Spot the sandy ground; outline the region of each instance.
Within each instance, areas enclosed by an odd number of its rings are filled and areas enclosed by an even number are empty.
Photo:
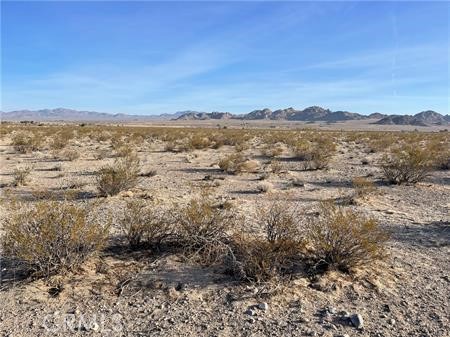
[[[186,202],[210,181],[203,180],[208,175],[215,178],[214,195],[233,204],[250,219],[271,199],[280,199],[306,210],[317,205],[322,200],[353,195],[352,177],[365,176],[376,184],[376,192],[351,207],[375,218],[392,234],[389,244],[389,259],[372,269],[351,276],[333,272],[319,279],[299,278],[291,282],[274,285],[249,286],[238,284],[218,270],[205,268],[183,261],[180,256],[151,254],[147,252],[119,254],[111,249],[70,278],[59,296],[54,298],[48,293],[51,286],[43,280],[11,283],[12,272],[6,261],[2,261],[2,282],[0,294],[0,336],[62,336],[73,335],[132,336],[421,336],[450,337],[450,177],[448,171],[434,171],[425,181],[415,185],[393,186],[384,183],[377,162],[381,154],[367,152],[362,144],[341,143],[327,170],[301,171],[298,162],[280,158],[283,168],[279,174],[271,174],[267,181],[274,185],[271,193],[257,194],[258,174],[226,175],[218,169],[217,162],[225,154],[232,151],[231,147],[180,153],[164,152],[162,142],[140,147],[139,153],[144,170],[155,169],[158,175],[143,178],[137,187],[128,192],[103,200],[112,208],[122,205],[129,198],[154,198],[164,201]],[[20,197],[31,199],[36,190],[48,189],[56,192],[76,182],[84,197],[95,198],[95,171],[114,159],[95,160],[93,154],[100,148],[109,148],[108,144],[80,141],[73,142],[71,147],[81,151],[81,157],[73,161],[56,162],[46,151],[29,154],[15,154],[6,137],[0,142],[1,160],[0,184],[3,198]],[[32,165],[31,181],[27,186],[10,187],[12,172],[18,164]],[[363,328],[357,329],[345,319],[345,315],[357,313],[364,319]],[[290,182],[294,177],[304,181],[304,187],[294,187]],[[266,159],[250,148],[252,155],[264,166]],[[52,171],[53,166],[61,164],[61,171]],[[266,302],[268,308],[253,307]],[[362,159],[368,159],[369,165],[362,165]],[[253,316],[247,313],[248,308],[253,308]]]

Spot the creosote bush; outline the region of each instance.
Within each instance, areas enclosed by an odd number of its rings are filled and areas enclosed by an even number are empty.
[[[28,181],[28,178],[31,172],[31,167],[16,167],[13,172],[13,186],[19,186],[26,185]]]
[[[297,158],[302,161],[304,170],[317,170],[326,168],[331,158],[334,153],[336,148],[333,140],[325,136],[319,137],[316,136],[315,139],[309,140],[300,139],[295,143],[291,146],[292,150]]]
[[[422,148],[418,145],[408,145],[394,150],[390,156],[386,155],[383,157],[381,165],[385,177],[387,181],[393,184],[416,183],[423,180],[433,168],[433,154],[434,152],[427,148]]]
[[[73,133],[72,131],[67,129],[63,129],[57,133],[51,138],[49,146],[51,150],[61,150],[65,148],[73,137]]]
[[[105,196],[110,196],[118,194],[122,191],[135,187],[139,181],[140,167],[140,162],[137,156],[126,156],[128,157],[119,158],[115,160],[114,164],[101,168],[97,175],[97,186],[100,193]]]
[[[254,282],[259,283],[268,281],[274,278],[294,272],[295,267],[301,260],[305,251],[300,219],[295,209],[287,207],[280,202],[275,202],[267,209],[261,212],[258,219],[259,223],[264,229],[264,236],[260,236],[240,231],[234,234],[232,244],[232,254],[228,256],[228,270],[237,278],[243,281]]]
[[[219,161],[219,165],[220,169],[227,173],[232,174],[238,174],[246,172],[249,173],[253,173],[257,172],[260,166],[256,160],[250,160],[246,158],[243,154],[239,153],[234,153],[223,158]]]
[[[389,236],[384,230],[380,228],[376,220],[362,216],[350,209],[339,207],[331,203],[323,203],[319,218],[311,219],[306,228],[306,238],[310,250],[309,255],[314,267],[318,272],[332,268],[346,272],[368,264],[385,256],[385,244]]]
[[[80,156],[80,152],[75,149],[69,149],[67,148],[62,150],[55,156],[61,160],[68,161],[73,161],[79,158]]]
[[[11,137],[11,144],[16,152],[23,154],[38,150],[42,145],[43,139],[39,133],[35,132],[20,130],[13,133]]]
[[[228,245],[229,237],[228,232],[234,225],[236,221],[236,214],[232,210],[215,203],[213,199],[207,194],[202,194],[201,197],[192,199],[187,205],[171,212],[175,215],[175,221],[179,243],[183,248],[185,255],[204,264],[209,264],[214,263],[222,259],[229,250]]]
[[[358,197],[363,198],[374,192],[376,190],[375,186],[373,182],[364,177],[356,177],[352,179],[352,184],[355,189],[355,196]]]
[[[170,219],[169,213],[163,211],[154,204],[149,204],[142,200],[132,200],[127,203],[122,215],[118,221],[118,224],[128,243],[131,248],[135,248],[160,246],[162,242],[170,237],[174,234],[173,225]]]
[[[17,202],[12,203],[9,216],[4,220],[4,233],[1,239],[1,243],[4,256],[16,259],[26,264],[31,272],[36,276],[42,276],[46,277],[57,273],[72,270],[79,266],[91,255],[98,251],[104,244],[109,231],[108,219],[103,216],[100,223],[87,206],[72,204],[68,202],[46,201],[38,201],[31,205]]]

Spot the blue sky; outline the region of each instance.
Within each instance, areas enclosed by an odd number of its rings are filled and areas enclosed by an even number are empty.
[[[289,107],[303,108],[313,104],[336,110],[345,110],[357,112],[414,113],[427,109],[432,109],[445,114],[450,112],[449,31],[450,2],[259,2],[255,1],[241,2],[121,2],[115,1],[91,2],[1,2],[2,110],[51,108],[62,107],[100,111],[145,114],[156,114],[184,110],[248,112],[254,109],[268,107],[273,109]]]

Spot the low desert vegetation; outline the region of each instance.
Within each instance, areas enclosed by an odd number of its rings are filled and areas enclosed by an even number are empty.
[[[59,159],[77,162],[64,164],[64,177],[50,173],[48,179],[57,179],[52,194],[42,189],[31,203],[23,205],[23,213],[13,206],[7,221],[2,245],[7,256],[24,261],[36,275],[48,275],[74,269],[103,248],[107,239],[119,234],[130,251],[135,249],[178,254],[195,263],[222,268],[240,281],[262,283],[281,278],[290,278],[307,270],[313,274],[333,269],[351,273],[385,257],[388,235],[376,221],[355,211],[357,203],[350,203],[343,207],[327,203],[320,208],[317,215],[305,214],[293,209],[291,200],[259,207],[251,220],[240,207],[226,207],[222,198],[228,182],[243,182],[245,191],[251,191],[247,198],[266,199],[281,195],[283,188],[300,187],[291,193],[312,192],[309,188],[317,180],[326,181],[329,172],[298,172],[305,170],[319,170],[329,167],[339,158],[352,156],[355,175],[366,175],[352,179],[352,187],[357,198],[364,198],[374,193],[373,163],[379,162],[385,179],[393,184],[414,183],[422,180],[436,168],[448,168],[448,133],[431,133],[337,132],[302,130],[198,128],[176,128],[109,126],[87,126],[37,126],[9,125],[0,131],[16,153],[27,154],[39,150],[43,158],[50,158],[47,154],[57,153]],[[143,169],[137,154],[142,158],[152,150],[178,152],[174,154],[164,153],[164,157],[173,156],[177,162],[191,162],[194,157],[200,163],[204,156],[207,167],[217,163],[222,171],[235,176],[211,175],[191,180],[197,186],[209,186],[218,196],[205,195],[175,204],[154,201],[153,190],[140,192],[153,183],[160,184],[167,178],[164,165]],[[120,196],[112,199],[99,199],[105,202],[115,202],[124,206],[111,209],[115,227],[110,233],[108,219],[93,220],[80,195],[91,193],[95,187],[101,196]],[[95,169],[82,170],[88,174],[78,182],[72,165],[88,160],[94,164],[93,157],[101,161],[92,186],[91,174]],[[15,186],[26,185],[30,168],[12,170]],[[77,198],[65,197],[63,193],[77,191]],[[62,171],[59,165],[49,169],[45,167],[42,171]],[[91,152],[80,152],[86,143]],[[260,173],[254,178],[243,173]],[[19,156],[25,162],[32,156]],[[219,178],[226,180],[219,189]],[[28,186],[20,190],[31,190],[36,186]],[[158,168],[158,178],[144,179],[155,175]],[[178,154],[186,150],[194,153]],[[132,189],[132,193],[120,193]],[[60,198],[66,201],[48,200]]]
[[[174,235],[174,229],[170,214],[158,208],[154,205],[150,205],[142,200],[132,200],[126,203],[122,213],[118,220],[118,225],[131,249],[135,249],[144,247],[159,248],[163,242]]]
[[[29,176],[32,170],[31,167],[27,166],[19,166],[14,169],[13,174],[13,186],[22,186],[27,184],[29,179]]]
[[[61,160],[66,161],[73,161],[79,158],[80,157],[80,153],[78,150],[74,149],[65,148],[56,154],[55,157]]]
[[[10,205],[9,217],[4,222],[4,234],[1,239],[1,244],[4,257],[15,259],[25,264],[33,275],[46,277],[58,273],[73,270],[82,264],[87,258],[101,249],[105,243],[109,229],[108,220],[105,216],[98,220],[93,216],[93,212],[84,205],[76,205],[68,202],[46,201],[39,201],[33,204],[15,203]]]
[[[318,170],[326,168],[328,164],[336,149],[335,145],[331,138],[323,136],[324,137],[316,137],[312,140],[300,139],[295,143],[291,145],[291,149],[297,159],[298,158],[302,162],[304,170]]]
[[[11,139],[11,144],[16,152],[23,154],[32,152],[40,149],[43,143],[43,139],[40,134],[27,131],[23,130],[19,130],[12,133]]]
[[[203,193],[201,197],[192,199],[187,205],[172,210],[172,214],[174,214],[178,240],[183,249],[184,255],[193,260],[206,264],[218,263],[229,251],[228,245],[229,237],[229,230],[233,228],[237,220],[235,212],[227,207],[221,207],[221,204],[217,204],[209,195]]]
[[[352,184],[355,190],[355,197],[360,198],[365,198],[369,195],[374,193],[376,189],[376,188],[373,182],[364,177],[356,177],[352,179]]]
[[[301,219],[295,209],[291,208],[287,208],[280,202],[275,202],[267,209],[259,214],[258,221],[264,231],[264,236],[255,235],[241,230],[235,233],[233,237],[232,248],[232,254],[228,259],[228,269],[237,279],[248,282],[260,283],[269,281],[295,272],[295,266],[301,264],[305,251],[305,242],[303,238]]]
[[[128,156],[126,157],[116,159],[114,163],[108,166],[101,168],[97,175],[97,186],[101,195],[106,196],[113,196],[123,191],[128,190],[136,186],[139,182],[140,166],[139,158],[135,156]]]
[[[69,143],[69,141],[73,138],[74,134],[72,130],[68,129],[62,129],[52,137],[51,137],[50,141],[49,146],[51,150],[61,150],[65,148]]]
[[[318,271],[327,270],[331,268],[346,272],[348,272],[376,261],[385,258],[386,246],[385,244],[389,237],[386,231],[381,228],[375,219],[365,217],[350,209],[336,206],[331,203],[324,203],[321,208],[320,216],[317,218],[310,219],[306,228],[305,234],[309,247],[309,257],[311,260],[313,269]]]
[[[406,145],[395,149],[391,154],[387,154],[383,157],[381,165],[385,179],[390,183],[393,184],[416,183],[426,178],[433,169],[434,152],[427,148],[421,148],[420,145]]]
[[[253,173],[255,173],[259,170],[260,166],[258,161],[249,159],[241,153],[233,153],[221,159],[218,164],[221,170],[229,174]]]

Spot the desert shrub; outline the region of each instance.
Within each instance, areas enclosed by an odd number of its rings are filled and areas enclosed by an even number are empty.
[[[263,155],[268,157],[271,158],[277,157],[283,154],[283,149],[282,144],[274,144],[276,145],[269,144],[265,144],[261,151]]]
[[[322,205],[320,216],[308,222],[306,233],[306,238],[310,248],[310,256],[315,270],[319,271],[334,268],[346,272],[350,271],[384,257],[385,253],[385,244],[388,238],[388,234],[384,230],[380,228],[376,220],[362,216],[350,209],[346,209],[336,206],[331,203],[326,203]]]
[[[220,169],[230,174],[237,174],[246,172],[253,173],[258,171],[260,165],[257,161],[248,159],[240,153],[235,153],[221,159],[219,162]]]
[[[450,169],[450,148],[448,144],[448,140],[441,141],[438,139],[430,142],[427,146],[428,150],[433,153],[433,164],[437,169],[446,170]]]
[[[181,152],[185,152],[189,151],[193,149],[190,144],[190,140],[187,138],[183,138],[181,139],[173,140],[166,142],[164,148],[166,152],[172,152],[176,153]]]
[[[355,190],[355,193],[356,197],[364,197],[374,192],[375,190],[375,186],[372,181],[371,181],[364,177],[356,177],[352,179],[352,184]]]
[[[169,141],[165,143],[164,147],[164,151],[169,152],[177,152],[177,150],[176,143],[173,141]]]
[[[222,133],[213,133],[210,138],[212,143],[211,146],[212,148],[217,149],[218,149],[225,145],[227,141],[226,136]]]
[[[31,167],[27,167],[16,167],[13,172],[13,185],[15,186],[19,186],[26,185],[28,181],[29,176],[31,172]]]
[[[80,265],[92,254],[98,251],[104,245],[108,232],[108,219],[103,218],[101,223],[95,220],[92,212],[82,205],[77,205],[66,202],[48,201],[39,201],[33,204],[14,203],[10,208],[10,215],[4,219],[4,234],[1,239],[4,256],[20,260],[27,265],[31,272],[38,276],[48,276],[56,273],[74,269]]]
[[[127,157],[135,155],[135,150],[133,146],[131,144],[127,143],[121,139],[117,139],[113,138],[111,143],[116,157]]]
[[[426,148],[422,148],[418,145],[408,145],[395,149],[390,155],[385,155],[382,160],[381,166],[385,177],[391,184],[415,183],[424,179],[433,168],[433,152]]]
[[[71,161],[78,159],[80,156],[80,152],[74,149],[63,149],[63,150],[59,152],[57,156],[60,160]]]
[[[102,160],[104,159],[112,156],[111,153],[110,149],[97,149],[97,151],[93,154],[94,158],[94,159],[98,160]]]
[[[306,140],[302,139],[298,140],[295,144],[291,146],[295,155],[299,160],[303,161],[303,169],[308,170],[314,170],[323,169],[327,167],[330,160],[332,156],[335,151],[335,145],[333,141],[329,138],[323,136],[314,140]]]
[[[367,142],[368,148],[368,152],[372,152],[373,153],[378,152],[382,152],[388,150],[392,145],[396,143],[396,140],[393,134],[394,133],[382,132],[376,132],[368,134],[370,135],[369,139]]]
[[[445,170],[449,170],[450,168],[450,154],[448,153],[444,154],[442,154],[437,157],[436,160],[436,165],[438,169]]]
[[[97,186],[100,193],[105,196],[115,195],[122,191],[127,190],[137,185],[139,181],[140,165],[139,159],[135,156],[130,156],[116,159],[112,165],[106,166],[100,169],[97,175]]]
[[[207,195],[203,194],[201,197],[192,199],[187,205],[171,212],[175,215],[175,222],[177,230],[178,239],[183,249],[186,256],[204,264],[211,264],[223,259],[226,254],[229,250],[228,245],[228,236],[227,231],[232,227],[236,220],[236,216],[232,209],[224,208],[217,204]]]
[[[250,148],[250,146],[248,142],[246,141],[240,141],[234,145],[235,147],[235,151],[239,153],[244,151]]]
[[[29,153],[37,150],[42,146],[43,140],[40,134],[20,130],[13,133],[11,137],[11,144],[16,152],[21,153]]]
[[[270,165],[269,163],[269,168],[270,172],[277,174],[282,172],[285,168],[283,164],[280,161],[276,160],[271,160]]]
[[[98,141],[99,142],[104,142],[109,140],[112,138],[112,134],[108,131],[105,130],[97,132],[93,132],[88,136],[94,140]]]
[[[128,201],[122,215],[118,221],[118,224],[128,243],[131,248],[137,248],[143,246],[159,246],[162,242],[173,234],[173,227],[168,213],[164,212],[159,208],[154,205],[149,205],[141,200]]]
[[[61,190],[68,190],[81,189],[87,185],[87,183],[79,177],[69,177],[65,178],[60,181],[59,188]]]
[[[51,150],[60,150],[64,149],[72,138],[73,137],[73,133],[71,131],[67,130],[61,130],[61,131],[57,133],[51,138],[49,146]]]
[[[259,224],[264,228],[265,234],[263,237],[252,234],[241,232],[236,233],[233,237],[232,246],[232,255],[229,255],[228,262],[228,269],[235,277],[243,281],[256,282],[256,283],[270,281],[271,279],[295,272],[295,267],[302,261],[305,250],[303,235],[301,231],[300,219],[295,209],[288,207],[280,202],[275,202],[265,210],[261,212],[258,218]]]
[[[188,143],[187,147],[190,149],[205,149],[210,147],[214,144],[213,143],[206,135],[198,134],[194,134],[193,136],[188,139]]]

